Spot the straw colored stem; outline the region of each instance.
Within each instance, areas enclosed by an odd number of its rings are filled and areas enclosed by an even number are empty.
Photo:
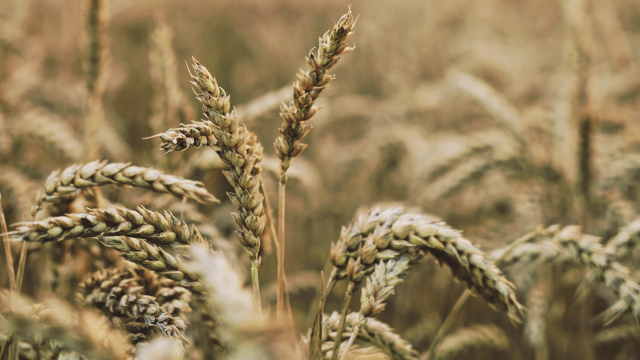
[[[471,294],[470,290],[467,288],[454,305],[432,342],[428,350],[425,354],[420,360],[431,360],[436,358],[434,356],[438,346],[446,334],[446,333],[453,323],[457,314],[458,314],[467,300]]]
[[[286,175],[282,175],[279,184],[279,195],[278,218],[278,235],[279,251],[280,255],[278,261],[277,268],[278,266],[277,277],[278,288],[277,299],[277,318],[281,320],[284,312],[285,276],[285,266],[284,268],[285,260],[285,205]]]
[[[1,204],[1,194],[0,197],[0,224],[2,227],[4,248],[7,262],[7,266],[10,284],[11,291],[16,291],[17,287],[15,274],[12,253],[8,235],[7,234],[8,231],[6,223],[5,218]]]
[[[357,283],[350,282],[348,286],[346,291],[340,316],[340,319],[338,327],[332,354],[331,360],[338,360],[338,354],[342,340],[342,335],[344,331],[345,324],[348,310],[355,287]]]
[[[19,261],[18,266],[18,271],[16,280],[17,284],[17,292],[21,291],[21,287],[23,282],[24,274],[25,269],[26,265],[27,254],[29,245],[27,241],[23,241],[21,245],[21,249]]]
[[[256,313],[257,313],[259,317],[262,317],[262,312],[261,297],[259,283],[258,271],[259,265],[259,261],[251,261],[251,275],[253,287],[253,292],[255,304]]]
[[[356,325],[354,328],[352,333],[344,349],[340,358],[340,360],[346,360],[346,356],[350,348],[353,344],[360,330],[360,326]]]

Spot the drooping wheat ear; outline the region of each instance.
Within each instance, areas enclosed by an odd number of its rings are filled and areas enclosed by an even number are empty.
[[[179,220],[169,212],[162,214],[139,207],[135,210],[131,210],[118,206],[113,206],[113,210],[93,209],[89,210],[89,214],[69,214],[65,216],[53,217],[39,221],[18,223],[15,231],[9,232],[14,239],[43,242],[54,241],[77,238],[95,237],[102,234],[114,236],[119,235],[127,235],[145,239],[153,243],[161,245],[180,244],[188,244],[194,231],[190,231],[186,223]]]
[[[180,256],[174,256],[170,254],[162,248],[149,243],[143,239],[124,236],[97,236],[98,240],[103,244],[120,252],[125,259],[142,267],[172,280],[196,294],[201,294],[204,290],[200,277],[186,268],[183,263]],[[185,245],[183,251],[189,251],[190,245]]]
[[[348,342],[341,356],[341,360],[345,358],[348,354],[349,349],[358,335],[361,328],[366,324],[369,319],[383,311],[386,305],[385,302],[390,295],[394,293],[395,286],[402,282],[401,276],[403,276],[409,268],[410,256],[404,255],[397,259],[392,259],[375,265],[374,272],[366,279],[366,283],[361,292],[361,307],[360,307],[358,323],[353,326],[353,330]],[[340,338],[340,331],[338,331],[338,337]],[[334,346],[334,352],[338,349]]]
[[[494,325],[474,325],[467,328],[463,328],[445,337],[439,347],[436,359],[443,360],[454,358],[458,354],[462,353],[474,348],[492,348],[497,350],[506,351],[509,349],[509,339],[502,329]]]
[[[545,229],[541,228],[535,231],[535,236],[531,236],[527,241],[512,249],[509,254],[503,256],[504,261],[500,261],[501,265],[518,262],[523,263],[529,259],[549,261],[564,261],[568,260],[580,262],[591,271],[590,279],[603,282],[607,287],[611,288],[624,303],[616,306],[615,312],[620,313],[630,308],[636,318],[640,318],[640,285],[631,279],[628,269],[615,260],[613,255],[617,246],[603,247],[600,242],[600,238],[592,235],[583,234],[579,226],[567,226],[563,228],[557,225],[553,225]]]
[[[92,274],[81,284],[78,294],[79,303],[99,310],[110,319],[113,324],[127,331],[129,341],[134,344],[148,340],[155,334],[162,334],[166,336],[174,336],[181,338],[186,326],[182,319],[174,317],[157,302],[155,297],[144,294],[144,286],[138,282],[133,273],[126,269],[109,269],[99,271]]]
[[[418,360],[418,354],[412,347],[410,343],[403,339],[391,329],[388,325],[371,317],[361,328],[357,336],[360,339],[368,342],[386,352],[393,360]],[[333,312],[330,316],[325,315],[323,319],[323,352],[326,353],[332,349],[335,341],[340,320],[340,316],[337,312]],[[343,335],[343,339],[351,336],[354,327],[359,323],[360,315],[354,312],[347,315],[347,326]]]
[[[419,257],[420,253],[428,253],[435,257],[438,262],[446,264],[451,268],[454,277],[464,282],[468,288],[482,295],[491,305],[505,310],[512,321],[519,322],[523,307],[517,301],[512,284],[502,275],[501,271],[470,242],[462,237],[460,232],[449,227],[445,223],[427,215],[415,214],[402,214],[403,208],[376,208],[360,216],[347,227],[343,228],[339,240],[331,246],[330,259],[334,266],[335,279],[340,279],[349,276],[349,263],[363,265],[365,274],[378,262],[397,258],[405,254]],[[332,284],[327,284],[328,291]]]
[[[112,184],[145,188],[161,193],[169,193],[178,197],[186,197],[202,203],[209,202],[220,202],[204,188],[202,183],[166,174],[151,168],[133,166],[128,163],[110,163],[98,160],[84,164],[75,164],[61,171],[57,170],[51,173],[45,183],[45,193],[38,198],[37,202],[38,210],[46,202],[54,202],[64,196],[75,193],[81,189]]]
[[[640,241],[640,219],[639,219],[632,222],[619,231],[619,233],[606,244],[605,248],[612,252],[618,258],[623,258],[629,255],[631,251]]]
[[[12,314],[6,321],[0,322],[0,330],[5,333],[12,331],[26,341],[41,343],[47,341],[54,342],[67,351],[76,351],[85,356],[99,360],[126,360],[126,354],[129,350],[124,334],[111,328],[106,318],[99,316],[91,311],[76,311],[67,304],[50,298],[45,304],[34,304],[25,298],[15,294],[8,296],[0,296],[0,305],[3,311],[8,311]]]
[[[591,235],[582,234],[580,226],[567,226],[556,233],[554,239],[560,245],[567,249],[572,257],[590,269],[594,278],[602,282],[616,293],[621,300],[624,300],[636,318],[640,318],[640,285],[631,279],[628,269],[616,261],[611,250],[603,247],[598,237]]]
[[[326,74],[339,60],[341,55],[346,53],[356,48],[347,46],[347,41],[354,33],[353,29],[357,21],[349,10],[347,14],[343,15],[335,25],[320,38],[317,56],[312,52],[306,57],[307,71],[300,70],[297,81],[293,84],[293,101],[288,105],[282,103],[280,113],[283,123],[280,129],[280,134],[275,143],[276,154],[281,161],[281,172],[286,172],[290,165],[292,158],[298,156],[308,145],[300,143],[313,126],[305,125],[305,121],[310,119],[318,110],[314,103],[321,93],[336,76]]]

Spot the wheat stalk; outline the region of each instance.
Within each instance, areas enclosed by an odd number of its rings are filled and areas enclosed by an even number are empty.
[[[278,211],[278,240],[280,254],[278,268],[278,279],[279,289],[277,299],[277,314],[279,319],[283,316],[286,277],[284,268],[285,258],[285,197],[287,178],[286,173],[291,164],[291,159],[299,155],[308,146],[300,142],[313,127],[305,124],[318,110],[314,103],[321,93],[335,77],[326,74],[339,60],[341,55],[354,49],[356,47],[348,47],[346,41],[354,34],[353,29],[357,21],[349,9],[348,13],[342,16],[335,25],[320,38],[317,57],[311,50],[306,58],[308,71],[300,70],[297,81],[293,85],[293,98],[289,105],[282,103],[280,110],[280,116],[283,121],[280,130],[280,134],[274,144],[277,156],[280,160],[279,202]]]
[[[202,203],[209,202],[218,202],[218,200],[206,190],[201,182],[199,182],[165,174],[155,169],[133,166],[127,163],[109,163],[105,161],[95,161],[84,164],[75,164],[61,171],[57,170],[51,173],[45,181],[45,193],[37,198],[37,211],[46,203],[54,202],[64,196],[76,193],[79,190],[91,187],[113,184],[118,185],[139,187],[149,189],[159,193],[169,193],[178,197],[186,197]]]

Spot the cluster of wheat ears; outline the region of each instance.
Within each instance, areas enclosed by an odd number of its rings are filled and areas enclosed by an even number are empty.
[[[134,209],[107,205],[99,187],[108,186],[136,187],[202,203],[219,202],[200,182],[169,175],[152,168],[96,160],[71,166],[50,174],[31,211],[33,218],[8,228],[0,208],[0,221],[10,285],[0,296],[0,360],[82,358],[107,359],[213,359],[226,358],[249,359],[294,358],[342,360],[369,357],[405,360],[446,359],[471,347],[507,348],[509,340],[497,326],[474,326],[449,333],[453,320],[470,295],[478,295],[517,326],[526,318],[529,310],[518,301],[514,286],[499,269],[514,264],[536,263],[542,266],[573,261],[589,269],[585,283],[601,283],[613,292],[611,307],[602,315],[608,321],[629,312],[640,319],[640,286],[619,261],[640,241],[640,225],[634,221],[604,245],[598,237],[582,233],[580,226],[540,228],[487,255],[459,232],[433,216],[399,206],[378,206],[356,215],[332,244],[328,258],[332,271],[318,283],[318,302],[312,306],[315,319],[309,332],[296,334],[285,272],[285,197],[289,166],[308,147],[302,141],[313,127],[307,123],[320,110],[313,104],[336,77],[328,73],[344,55],[356,48],[349,45],[357,20],[349,9],[320,39],[317,51],[310,51],[293,85],[291,102],[280,106],[282,124],[274,144],[279,166],[277,218],[273,213],[262,178],[263,145],[231,104],[230,96],[202,64],[194,58],[189,74],[206,118],[163,131],[161,120],[150,125],[162,133],[149,137],[160,140],[160,147],[169,158],[176,151],[199,151],[191,148],[212,147],[224,164],[224,174],[234,191],[227,194],[238,210],[230,215],[237,226],[236,236],[249,258],[252,289],[246,288],[242,272],[223,249],[201,234],[201,230],[168,211],[161,213],[140,206]],[[449,268],[453,277],[467,287],[431,342],[429,349],[421,354],[383,322],[376,318],[412,266],[427,257]],[[105,267],[83,279],[74,305],[54,298],[37,304],[20,295],[30,244],[87,238],[117,252],[125,261],[105,260]],[[263,247],[274,244],[277,261],[276,309],[263,310],[260,277]],[[50,217],[40,217],[51,209],[63,209],[80,196],[93,196],[97,207]],[[325,308],[326,300],[340,281],[346,283],[342,307],[329,314]],[[97,105],[99,95],[98,66],[89,74],[90,108]],[[539,318],[531,317],[524,328],[534,346],[541,326]],[[600,340],[626,336],[621,331],[638,333],[634,325],[599,335]],[[96,119],[87,123],[87,145],[96,141]],[[11,242],[22,243],[18,264],[13,263]],[[360,303],[352,313],[352,296],[360,289]],[[541,315],[534,298],[530,295],[531,314]],[[175,107],[176,102],[164,97],[163,102]],[[462,86],[473,91],[473,83]],[[96,39],[96,58],[100,47]]]

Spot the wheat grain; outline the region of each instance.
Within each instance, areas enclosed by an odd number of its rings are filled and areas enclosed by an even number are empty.
[[[51,173],[45,183],[45,193],[37,199],[38,209],[46,202],[54,202],[64,196],[76,193],[81,189],[112,184],[145,188],[161,193],[169,193],[178,197],[186,197],[202,203],[219,201],[207,191],[200,182],[165,174],[155,169],[133,166],[127,163],[109,163],[105,161],[94,161],[86,164],[75,164],[61,171],[57,170]]]

